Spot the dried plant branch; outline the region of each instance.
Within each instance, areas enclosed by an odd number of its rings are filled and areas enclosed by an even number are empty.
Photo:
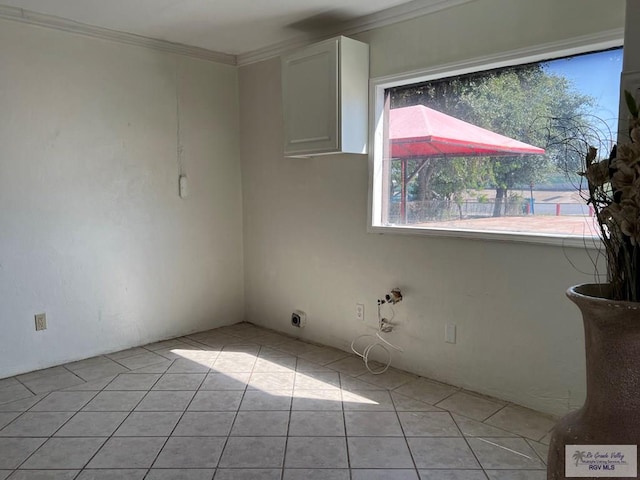
[[[607,278],[612,288],[613,300],[640,301],[640,212],[640,124],[637,104],[630,93],[625,92],[625,97],[631,116],[629,127],[630,142],[612,148],[609,157],[598,161],[597,156],[598,149],[589,143],[586,149],[587,153],[584,157],[584,169],[580,174],[587,182],[587,189],[580,187],[579,191],[582,197],[593,209],[599,228],[599,234],[605,249],[607,261]],[[578,148],[586,142],[591,132],[583,131],[586,137],[567,137],[564,145],[571,149]]]

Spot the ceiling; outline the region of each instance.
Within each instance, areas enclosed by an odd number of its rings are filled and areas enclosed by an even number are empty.
[[[216,52],[238,56],[266,49],[287,42],[318,38],[324,33],[334,33],[340,31],[341,26],[354,25],[358,19],[366,19],[386,11],[391,16],[414,11],[427,8],[440,9],[448,5],[463,2],[456,0],[327,0],[0,0],[1,5],[78,22],[87,25],[201,48]]]

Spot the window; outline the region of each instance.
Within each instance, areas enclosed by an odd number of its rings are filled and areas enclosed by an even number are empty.
[[[525,63],[503,61],[499,68],[476,66],[446,69],[431,73],[373,81],[375,111],[371,163],[371,231],[383,232],[421,233],[534,241],[584,244],[584,237],[595,236],[592,212],[579,194],[586,184],[578,174],[587,145],[597,146],[601,156],[608,156],[618,131],[620,77],[622,66],[622,47],[617,47],[588,53]]]

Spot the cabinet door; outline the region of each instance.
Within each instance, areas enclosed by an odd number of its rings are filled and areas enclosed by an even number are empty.
[[[285,154],[291,155],[335,152],[340,149],[339,127],[337,118],[338,110],[338,54],[339,38],[314,45],[283,59],[282,67],[283,99],[285,134]]]

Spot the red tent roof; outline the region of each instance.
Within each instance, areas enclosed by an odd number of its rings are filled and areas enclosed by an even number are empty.
[[[399,108],[390,110],[389,123],[389,137],[392,143],[391,154],[393,158],[419,157],[474,156],[503,156],[526,155],[544,155],[545,150],[490,131],[421,105],[407,107]]]

